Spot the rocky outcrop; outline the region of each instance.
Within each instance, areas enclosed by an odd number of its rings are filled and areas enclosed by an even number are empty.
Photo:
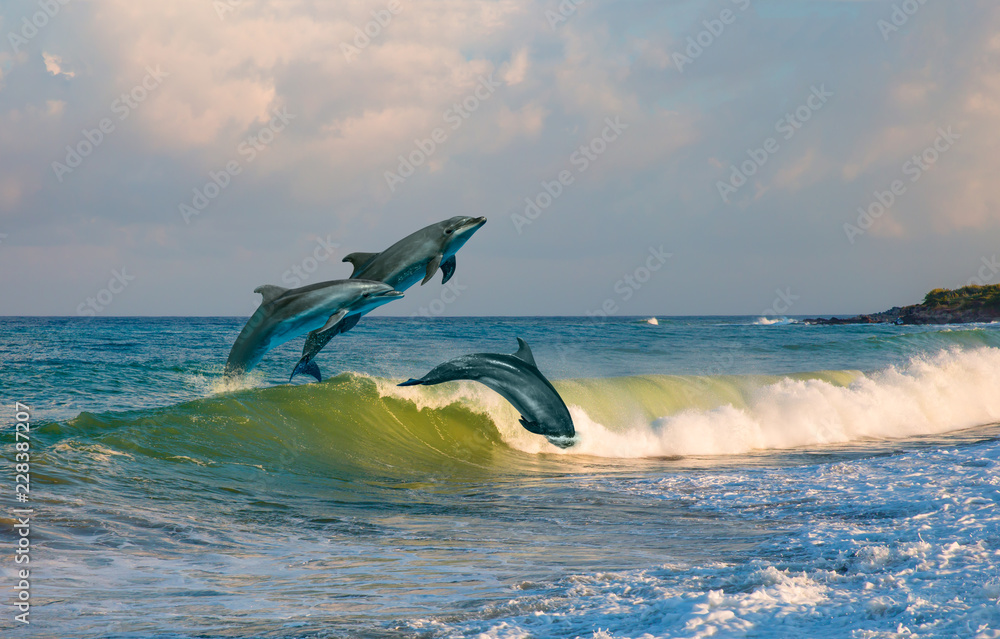
[[[807,324],[830,325],[859,324],[904,324],[915,325],[938,324],[955,324],[1000,321],[1000,284],[989,286],[969,286],[955,290],[935,289],[926,295],[923,303],[904,307],[895,307],[883,312],[844,318],[814,318],[802,320]]]

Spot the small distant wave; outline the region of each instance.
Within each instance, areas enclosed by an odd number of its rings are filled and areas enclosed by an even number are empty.
[[[659,325],[659,320],[655,317],[651,317],[646,319],[640,320],[640,323],[643,323],[649,325],[655,326]]]
[[[771,325],[784,325],[797,324],[802,323],[798,320],[792,319],[785,317],[775,318],[759,317],[754,323],[754,325],[770,326]]]

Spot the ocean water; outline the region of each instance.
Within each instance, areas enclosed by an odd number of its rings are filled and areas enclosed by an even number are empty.
[[[349,333],[336,337],[317,360],[328,377],[323,383],[286,382],[302,340],[275,349],[245,381],[228,385],[220,373],[245,318],[0,318],[0,386],[4,400],[5,483],[0,576],[6,598],[0,631],[10,636],[123,638],[306,637],[533,638],[842,637],[1000,638],[1000,326],[814,326],[749,317],[645,318],[367,318]],[[394,384],[467,352],[513,352],[522,336],[571,410],[581,441],[564,451],[519,427],[515,411],[487,388],[466,382],[408,389]],[[14,401],[31,406],[31,625],[14,622],[13,507]]]

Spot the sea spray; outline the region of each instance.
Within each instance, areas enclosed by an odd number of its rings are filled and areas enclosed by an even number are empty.
[[[889,439],[938,434],[1000,421],[1000,349],[986,348],[968,351],[951,350],[914,358],[906,365],[864,375],[845,385],[831,378],[799,379],[787,378],[761,387],[736,400],[711,409],[688,408],[646,423],[640,421],[631,425],[598,423],[589,418],[586,405],[572,407],[582,443],[569,452],[612,457],[650,457],[680,455],[733,455],[755,451],[819,446],[870,439]]]
[[[568,402],[581,442],[561,454],[609,457],[653,457],[687,455],[731,455],[760,450],[829,445],[868,439],[890,439],[942,433],[1000,421],[1000,348],[982,348],[970,350],[943,350],[934,355],[914,357],[907,364],[867,374],[849,371],[821,372],[784,377],[746,376],[719,377],[663,376],[555,381],[555,386]],[[516,414],[495,395],[469,384],[433,394],[425,392],[412,399],[422,409],[440,408],[457,402],[490,417],[507,444],[526,453],[557,453],[557,449],[516,427]],[[386,385],[379,385],[380,393],[399,396]]]

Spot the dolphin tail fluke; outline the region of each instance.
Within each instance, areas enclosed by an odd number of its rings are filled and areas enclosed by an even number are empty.
[[[409,386],[420,385],[424,383],[422,379],[414,379],[412,378],[404,382],[397,385],[401,387]]]
[[[296,375],[304,373],[313,377],[320,383],[322,380],[320,369],[314,360],[302,357],[295,367],[289,379],[290,382]]]

